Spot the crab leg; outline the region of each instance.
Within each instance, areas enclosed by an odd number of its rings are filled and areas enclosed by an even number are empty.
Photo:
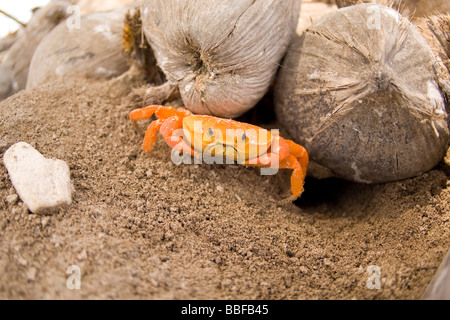
[[[306,175],[306,170],[309,160],[308,154],[306,150],[301,146],[289,140],[284,140],[289,146],[290,154],[286,158],[282,160],[280,164],[280,168],[286,168],[294,170],[291,176],[291,190],[294,197],[298,197],[302,194],[303,190],[303,186]]]
[[[284,159],[280,164],[280,168],[285,169],[293,169],[293,172],[291,176],[291,190],[294,197],[299,197],[303,191],[303,187],[305,176],[305,171],[298,160],[298,159],[293,156],[294,155],[290,155]]]
[[[173,116],[178,116],[182,118],[192,114],[185,109],[176,110],[172,107],[166,107],[159,105],[152,105],[144,108],[137,109],[130,112],[130,120],[135,121],[148,119],[154,114],[160,119],[165,119],[169,118]]]
[[[152,149],[157,139],[157,132],[159,129],[161,125],[161,120],[157,120],[152,122],[146,131],[146,133],[143,142],[143,148],[144,152],[149,153]]]
[[[256,159],[244,161],[245,165],[261,167],[270,167],[273,165],[272,160],[275,156],[279,161],[279,169],[292,169],[294,170],[291,176],[291,189],[293,196],[297,198],[302,194],[304,181],[306,174],[306,170],[309,160],[307,151],[301,146],[290,140],[288,140],[278,137],[278,147],[274,150],[270,149],[268,153],[261,156]]]
[[[178,110],[171,107],[166,107],[158,105],[153,105],[144,108],[133,110],[130,114],[130,119],[135,122],[141,120],[149,119],[154,113],[158,120],[153,121],[147,129],[143,143],[143,150],[148,153],[151,151],[157,139],[157,132],[160,131],[168,145],[172,148],[194,155],[196,154],[191,147],[186,145],[182,135],[176,135],[175,131],[182,128],[182,119],[192,113],[184,109]]]
[[[299,163],[303,170],[304,175],[306,176],[306,171],[309,161],[309,157],[307,152],[305,148],[301,146],[290,140],[284,140],[288,143],[290,152],[289,153],[295,157]]]

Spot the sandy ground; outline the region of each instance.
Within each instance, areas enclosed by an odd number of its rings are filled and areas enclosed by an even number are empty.
[[[127,97],[130,88],[116,81],[98,82],[83,80],[50,83],[29,91],[23,91],[0,103],[0,156],[15,142],[24,141],[33,145],[46,156],[62,159],[69,164],[74,189],[72,206],[51,216],[41,216],[30,213],[21,202],[7,203],[6,196],[15,193],[5,168],[0,164],[0,299],[76,299],[80,298],[133,299],[420,299],[450,246],[449,226],[450,212],[450,163],[444,161],[433,170],[414,179],[381,185],[361,185],[338,180],[307,180],[305,194],[294,204],[282,204],[289,189],[289,170],[273,176],[261,176],[258,169],[226,165],[173,165],[170,156],[170,148],[160,139],[151,155],[141,152],[141,142],[148,122],[140,123],[137,128],[128,120],[128,112],[134,108]],[[67,267],[77,265],[81,272],[81,290],[69,290]],[[380,289],[375,289],[373,274],[367,273],[371,265],[378,266],[381,278]]]

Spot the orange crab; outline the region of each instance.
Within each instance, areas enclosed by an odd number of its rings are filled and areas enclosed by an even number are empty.
[[[151,151],[157,139],[157,130],[161,133],[170,147],[181,152],[196,157],[201,157],[207,155],[215,157],[220,156],[243,165],[269,168],[294,169],[291,178],[291,190],[295,199],[302,194],[307,165],[309,160],[307,151],[301,146],[290,140],[283,139],[277,132],[271,131],[252,125],[232,120],[203,115],[195,115],[183,108],[176,109],[158,105],[153,105],[140,109],[136,109],[130,113],[130,119],[135,122],[139,120],[149,119],[154,114],[157,118],[147,129],[143,143],[143,149],[146,153]]]

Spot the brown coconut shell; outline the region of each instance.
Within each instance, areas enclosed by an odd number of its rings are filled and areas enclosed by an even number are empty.
[[[144,0],[141,9],[145,34],[153,50],[159,65],[169,81],[178,87],[185,106],[193,113],[213,115],[223,117],[237,117],[253,107],[267,92],[289,43],[294,35],[299,16],[301,0],[222,0],[210,1],[206,0],[188,1],[166,0]]]
[[[436,68],[437,61],[429,46],[412,23],[392,9],[381,5],[361,4],[337,10],[328,15],[305,31],[301,38],[296,39],[288,52],[279,76],[275,92],[276,111],[279,120],[296,141],[306,147],[312,160],[333,172],[336,176],[357,182],[376,183],[391,181],[412,177],[431,169],[442,159],[447,149],[449,140],[448,116],[442,93],[437,81]]]
[[[40,83],[60,77],[77,76],[100,79],[109,79],[120,75],[129,69],[129,65],[127,56],[122,49],[122,40],[123,22],[128,8],[108,12],[88,14],[80,18],[80,28],[68,28],[66,24],[62,23],[49,33],[40,43],[31,61],[27,84],[27,89],[34,87]]]

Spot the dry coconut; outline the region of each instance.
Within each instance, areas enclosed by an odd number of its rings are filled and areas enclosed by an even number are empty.
[[[295,40],[287,55],[277,83],[275,100],[277,116],[295,141],[305,146],[314,162],[330,170],[334,175],[357,182],[376,183],[391,181],[412,177],[431,169],[444,157],[449,140],[448,116],[442,92],[437,82],[436,59],[427,43],[413,24],[393,9],[381,5],[369,4],[360,4],[338,10],[326,16],[307,30],[302,37]]]
[[[71,5],[71,0],[53,0],[46,6],[35,11],[31,19],[25,27],[20,29],[17,34],[14,42],[4,55],[0,64],[0,99],[3,99],[25,88],[26,85],[30,62],[35,51],[41,40],[56,26],[68,16],[67,8]]]
[[[144,32],[154,52],[156,58],[168,81],[178,88],[185,106],[193,113],[213,115],[223,117],[237,117],[253,107],[265,94],[273,80],[281,59],[295,33],[300,11],[301,0],[217,0],[212,2],[207,0],[189,1],[165,0],[144,0],[141,8]]]
[[[450,13],[450,0],[336,0],[336,3],[339,8],[362,3],[373,3],[386,5],[391,7],[399,11],[404,15],[414,19],[426,16],[437,12],[444,13]]]
[[[34,87],[40,83],[63,76],[82,76],[99,79],[103,78],[107,79],[118,76],[128,70],[129,66],[128,59],[122,48],[122,34],[124,17],[128,9],[124,8],[108,12],[90,14],[81,17],[78,23],[74,20],[61,24],[53,30],[42,40],[33,56],[30,66],[27,84],[27,89]]]

